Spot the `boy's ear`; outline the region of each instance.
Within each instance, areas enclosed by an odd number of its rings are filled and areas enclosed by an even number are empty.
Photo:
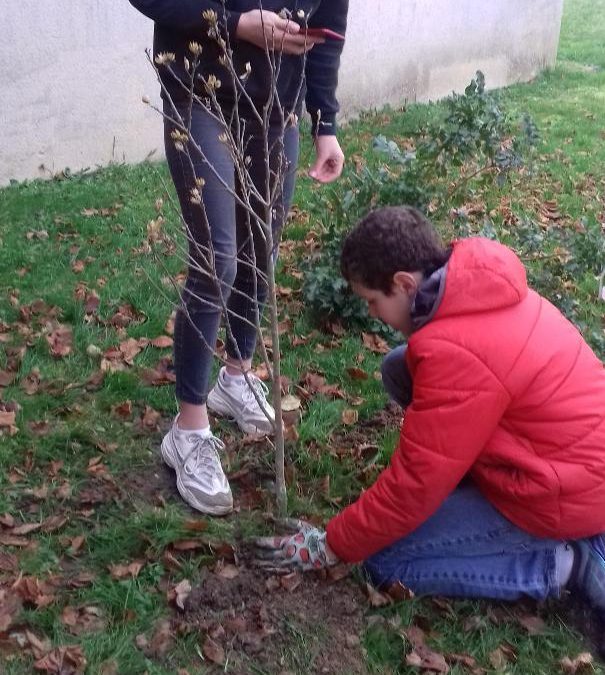
[[[418,283],[415,274],[403,271],[397,271],[393,277],[393,291],[398,289],[405,292],[409,295],[415,294],[418,289]]]

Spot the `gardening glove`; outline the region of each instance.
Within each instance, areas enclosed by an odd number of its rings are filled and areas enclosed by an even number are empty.
[[[260,537],[253,540],[254,554],[254,564],[268,571],[280,573],[287,573],[294,570],[306,571],[317,570],[335,565],[339,562],[338,557],[330,550],[326,540],[326,533],[307,522],[295,519],[284,519],[278,523],[285,529],[294,533],[289,536]]]

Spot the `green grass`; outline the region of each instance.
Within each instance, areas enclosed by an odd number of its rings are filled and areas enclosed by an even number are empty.
[[[44,335],[51,310],[22,324],[33,333],[11,331],[11,343],[0,343],[0,371],[11,357],[5,348],[26,346],[16,382],[0,391],[0,401],[17,401],[19,433],[0,441],[0,513],[10,513],[22,522],[38,522],[59,512],[69,519],[59,531],[28,536],[37,546],[10,550],[18,556],[21,573],[43,579],[90,570],[96,575],[90,586],[72,591],[61,586],[56,602],[43,609],[26,608],[22,620],[57,644],[82,644],[92,674],[108,659],[116,659],[120,673],[172,673],[200,662],[192,635],[181,635],[164,661],[147,657],[133,646],[136,635],[151,632],[157,619],[170,613],[164,587],[185,578],[196,581],[202,568],[215,560],[208,548],[177,555],[183,567],[176,573],[165,567],[161,553],[174,541],[199,537],[220,542],[263,527],[260,511],[243,512],[231,520],[208,520],[207,530],[199,534],[187,528],[194,515],[174,496],[161,504],[163,472],[156,455],[161,432],[140,430],[137,420],[146,405],[160,412],[164,428],[176,410],[171,386],[148,387],[140,373],[170,351],[146,347],[126,372],[107,373],[99,391],[88,391],[84,383],[99,370],[100,360],[86,351],[92,345],[104,350],[128,338],[161,336],[176,297],[164,278],[183,272],[183,265],[174,254],[157,258],[141,251],[157,198],[164,199],[163,214],[172,230],[178,222],[163,186],[170,183],[165,165],[142,164],[135,167],[117,165],[97,172],[48,182],[32,181],[0,190],[0,325],[16,323],[20,309],[39,299],[58,309],[57,320],[73,327],[73,350],[65,359],[51,358]],[[489,214],[506,196],[517,214],[535,217],[538,202],[555,198],[565,219],[572,223],[584,218],[593,226],[604,213],[605,126],[602,115],[605,104],[605,0],[567,0],[557,66],[528,84],[512,86],[501,94],[506,108],[514,113],[530,112],[543,136],[533,177],[516,179],[499,191],[493,185],[477,188],[474,198],[483,202]],[[558,671],[558,659],[585,649],[577,633],[549,612],[546,633],[530,638],[514,621],[489,622],[470,632],[464,629],[465,619],[485,612],[485,603],[454,602],[455,616],[445,615],[428,602],[414,601],[371,613],[386,617],[369,628],[364,639],[369,669],[374,673],[417,672],[403,664],[407,645],[400,631],[414,618],[432,626],[431,646],[445,652],[470,653],[482,667],[491,668],[489,655],[506,640],[518,651],[517,662],[504,665],[506,673],[550,673]],[[361,461],[333,454],[335,440],[348,438],[340,417],[349,402],[316,397],[306,407],[297,442],[288,445],[288,459],[296,469],[296,482],[289,487],[292,511],[325,518],[357,495],[366,482],[359,472],[368,464],[385,465],[396,441],[396,428],[372,432],[367,439],[378,447],[374,455]],[[293,381],[311,367],[352,396],[364,399],[356,407],[363,422],[384,406],[385,397],[373,373],[379,369],[380,357],[364,350],[360,337],[354,334],[341,338],[317,333],[305,345],[291,347],[288,335],[283,339],[284,371]],[[365,116],[342,131],[342,143],[348,157],[360,155],[368,162],[377,161],[369,146],[376,132],[391,138],[411,137],[421,124],[440,110],[439,103]],[[302,243],[310,228],[321,230],[320,191],[308,178],[300,177],[295,200],[301,214],[287,229],[285,238]],[[88,321],[74,292],[79,282],[100,295],[99,318],[107,320],[126,302],[143,313],[142,320],[121,331],[104,322]],[[79,638],[68,636],[59,618],[64,605],[100,606],[108,622],[104,631]],[[596,303],[594,273],[574,272],[580,325],[602,331],[602,306]],[[266,471],[271,471],[271,450],[265,447],[233,453],[229,460],[234,471],[251,459]],[[147,561],[137,579],[113,580],[107,566],[140,558]],[[296,335],[310,335],[315,327],[311,318],[286,302],[282,315],[291,315]],[[305,641],[315,644],[316,635],[293,635],[293,648],[286,661],[302,671]],[[17,654],[4,662],[2,671],[14,675],[31,672],[31,661]],[[34,367],[39,369],[43,388],[29,397],[19,384]],[[287,273],[299,263],[296,256],[281,268],[280,283],[298,290],[301,282]],[[362,353],[368,380],[352,381],[346,371]],[[127,421],[112,413],[112,408],[130,399],[134,413]],[[100,455],[108,476],[95,477],[88,469],[90,460]],[[80,534],[87,538],[77,555],[69,555],[70,541]],[[45,419],[50,424],[46,435],[37,435],[30,425]],[[57,497],[56,491],[68,481],[73,496]],[[37,498],[30,490],[48,486],[49,498]],[[301,166],[309,162],[311,149],[305,138]],[[505,242],[515,238],[494,219]],[[86,261],[82,272],[72,270],[76,260]],[[326,475],[330,480],[329,499],[324,493]],[[59,459],[64,465],[53,471],[51,463]],[[156,492],[143,489],[146,484],[159,486]],[[138,484],[128,480],[135,475],[144,476]],[[95,490],[99,501],[86,501]],[[340,186],[326,188],[340,195]],[[106,215],[89,211],[107,209]],[[459,665],[450,672],[465,672]]]

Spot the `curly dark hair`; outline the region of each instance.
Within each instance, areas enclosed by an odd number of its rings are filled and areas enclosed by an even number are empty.
[[[377,208],[371,211],[361,220],[345,238],[341,254],[341,273],[348,282],[357,282],[368,288],[380,290],[389,295],[392,290],[393,275],[399,271],[412,272],[421,271],[426,277],[447,262],[451,249],[445,247],[431,222],[416,208],[405,206]]]

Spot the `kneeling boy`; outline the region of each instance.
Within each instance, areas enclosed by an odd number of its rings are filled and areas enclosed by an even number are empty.
[[[363,562],[375,582],[383,586],[399,580],[418,594],[513,599],[526,595],[539,599],[558,595],[565,587],[579,590],[597,609],[605,612],[605,485],[605,369],[575,327],[552,304],[528,287],[524,267],[512,250],[484,238],[463,239],[445,248],[430,222],[416,209],[390,206],[372,211],[345,239],[340,266],[353,291],[367,301],[370,314],[397,329],[409,338],[407,345],[390,352],[383,365],[383,382],[389,394],[406,408],[399,444],[389,465],[369,489],[328,523],[326,533],[303,523],[294,536],[260,539],[268,567],[318,568],[338,561]]]

